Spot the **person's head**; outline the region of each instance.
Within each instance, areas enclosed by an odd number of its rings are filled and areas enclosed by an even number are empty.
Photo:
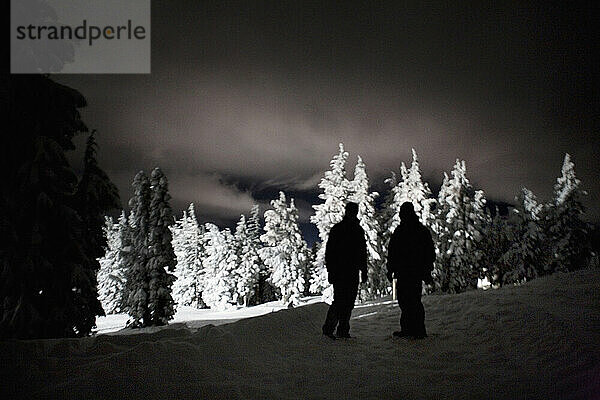
[[[410,202],[405,202],[401,205],[399,214],[401,219],[401,222],[408,222],[417,220],[417,216],[414,210],[414,205]]]
[[[356,218],[358,214],[358,211],[359,207],[357,203],[352,202],[348,202],[345,207],[345,213],[344,218]]]

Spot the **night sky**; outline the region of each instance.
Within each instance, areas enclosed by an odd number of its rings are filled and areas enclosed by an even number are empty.
[[[357,154],[364,158],[374,190],[384,189],[383,179],[403,161],[410,162],[411,146],[417,150],[424,177],[436,192],[444,171],[450,171],[457,157],[466,160],[470,181],[491,200],[511,202],[524,185],[545,201],[549,199],[566,151],[572,155],[578,176],[589,193],[586,203],[590,221],[600,220],[599,139],[599,98],[596,66],[592,62],[599,23],[597,9],[576,3],[476,2],[472,5],[423,6],[420,2],[338,2],[243,2],[165,1],[152,3],[152,73],[148,75],[56,75],[55,80],[79,89],[89,101],[81,115],[90,128],[98,129],[99,162],[119,188],[125,205],[131,194],[130,183],[138,170],[161,166],[169,178],[176,214],[193,201],[201,222],[211,221],[230,225],[257,200],[263,209],[281,188],[297,199],[302,221],[307,222],[312,211],[309,205],[318,201],[316,186],[341,140],[350,154],[348,169],[351,178]],[[307,237],[315,233],[305,226]]]

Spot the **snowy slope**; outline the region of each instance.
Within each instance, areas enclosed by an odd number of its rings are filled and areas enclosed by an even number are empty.
[[[420,341],[390,338],[390,332],[397,328],[398,307],[388,300],[359,306],[354,310],[351,333],[356,339],[332,341],[320,335],[320,328],[328,306],[321,303],[272,313],[219,326],[208,325],[195,330],[180,324],[152,333],[121,335],[102,335],[87,339],[1,342],[0,347],[0,390],[8,392],[8,397],[98,399],[126,398],[131,399],[320,399],[337,398],[360,399],[416,398],[501,399],[600,399],[600,270],[587,270],[539,279],[523,286],[453,295],[424,297],[430,338]]]
[[[198,309],[186,306],[178,306],[174,318],[168,327],[154,327],[139,329],[133,329],[125,328],[129,318],[127,314],[114,314],[96,318],[97,327],[93,331],[98,334],[122,334],[149,333],[171,328],[175,324],[183,325],[194,330],[203,326],[210,325],[220,325],[235,322],[241,319],[259,316],[270,313],[286,309],[287,305],[280,301],[274,301],[256,306],[248,307],[241,307],[224,311],[209,309]],[[320,301],[320,296],[302,298],[302,305],[313,304]]]

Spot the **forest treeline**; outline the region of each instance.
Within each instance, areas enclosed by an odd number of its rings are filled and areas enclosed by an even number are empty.
[[[157,167],[148,175],[142,170],[133,179],[134,194],[116,222],[106,214],[121,207],[116,188],[98,165],[94,131],[89,136],[85,150],[83,172],[77,177],[64,152],[74,150],[73,135],[88,131],[77,110],[86,104],[82,95],[43,76],[11,77],[8,83],[10,124],[2,158],[9,177],[0,201],[3,245],[0,255],[0,337],[46,337],[83,336],[90,333],[99,314],[127,312],[130,326],[164,325],[173,317],[177,306],[223,308],[253,305],[277,299],[295,305],[303,295],[332,295],[324,263],[324,252],[330,228],[342,219],[345,204],[350,200],[359,204],[359,221],[365,232],[368,250],[368,280],[361,285],[360,298],[364,300],[388,295],[391,289],[385,275],[386,249],[392,232],[399,225],[399,205],[410,200],[422,223],[432,231],[437,255],[433,273],[434,283],[423,288],[426,293],[458,293],[488,284],[494,287],[520,283],[555,272],[576,270],[598,262],[590,241],[592,226],[585,222],[581,183],[576,177],[573,162],[567,153],[551,199],[542,203],[525,187],[517,197],[516,204],[505,216],[486,207],[485,193],[469,183],[465,161],[457,160],[450,173],[445,175],[437,197],[422,178],[416,150],[412,150],[413,161],[386,179],[388,190],[377,203],[378,193],[371,191],[365,164],[359,155],[351,178],[347,172],[348,154],[341,143],[319,185],[320,196],[310,221],[318,228],[320,240],[310,249],[301,235],[295,201],[281,192],[262,216],[258,204],[241,217],[234,231],[197,220],[193,204],[176,220],[172,214],[167,176]]]
[[[433,234],[437,255],[433,273],[434,283],[423,288],[425,292],[458,293],[487,284],[494,287],[520,283],[558,271],[571,271],[588,265],[592,255],[588,234],[589,228],[583,219],[582,192],[569,155],[565,156],[561,174],[554,188],[554,196],[548,203],[540,203],[529,189],[523,188],[516,205],[505,215],[489,211],[483,191],[474,189],[468,180],[465,161],[457,160],[450,174],[445,174],[438,196],[434,197],[427,183],[422,180],[417,154],[414,149],[410,167],[402,163],[399,172],[386,180],[389,190],[380,208],[374,204],[379,193],[371,192],[365,164],[359,155],[352,179],[347,178],[346,167],[348,155],[341,143],[338,154],[334,156],[319,185],[321,203],[314,206],[315,212],[310,221],[318,227],[321,240],[310,249],[303,239],[298,226],[298,210],[282,191],[264,214],[264,228],[261,224],[258,205],[253,207],[248,218],[242,214],[234,232],[209,223],[198,223],[193,203],[171,227],[171,241],[177,261],[172,272],[172,302],[179,305],[224,309],[228,307],[253,305],[275,300],[296,304],[301,296],[322,294],[326,297],[331,295],[324,260],[324,250],[330,228],[342,219],[346,201],[359,203],[359,221],[365,232],[368,251],[368,280],[361,287],[360,295],[363,300],[376,298],[390,294],[391,288],[386,278],[386,255],[389,238],[399,223],[399,207],[406,201],[411,201],[421,221]],[[133,208],[128,215],[123,211],[117,223],[107,217],[104,230],[108,240],[107,254],[100,260],[99,293],[106,312],[132,312],[124,296],[130,276],[130,251],[131,232],[140,226],[138,213]],[[134,182],[135,193],[141,192],[137,176]],[[135,195],[131,202],[138,205],[140,201]]]

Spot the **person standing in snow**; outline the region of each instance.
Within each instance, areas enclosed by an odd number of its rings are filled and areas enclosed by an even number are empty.
[[[435,259],[435,251],[433,241],[429,231],[418,219],[411,202],[406,202],[401,205],[400,214],[401,221],[391,237],[388,249],[387,272],[387,278],[391,283],[393,278],[397,278],[397,297],[401,312],[401,317],[400,321],[401,331],[396,331],[392,334],[397,337],[404,337],[423,338],[427,337],[424,321],[425,315],[423,305],[421,301],[422,281],[433,283],[432,275],[433,263]]]
[[[325,323],[322,328],[323,334],[335,340],[334,331],[337,325],[336,337],[349,338],[350,318],[357,294],[359,282],[359,270],[362,275],[362,281],[367,282],[367,249],[364,231],[359,224],[358,216],[358,204],[350,202],[345,205],[345,214],[343,220],[332,227],[327,241],[325,257],[325,261],[328,274],[328,281],[333,285],[334,291],[333,301],[328,311]]]

